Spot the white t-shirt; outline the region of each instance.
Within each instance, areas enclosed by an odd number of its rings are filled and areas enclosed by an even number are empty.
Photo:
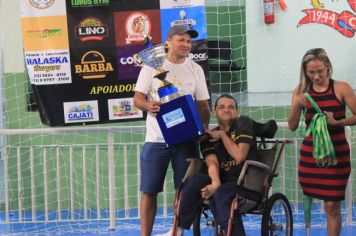
[[[183,94],[190,94],[196,101],[206,100],[210,99],[209,95],[203,70],[199,65],[187,57],[183,64],[174,64],[165,59],[163,69],[168,71],[166,79],[171,82],[179,88]],[[157,74],[156,70],[148,66],[144,65],[140,72],[136,85],[135,91],[143,93],[147,95],[149,100],[159,100],[160,97],[152,96],[152,91],[157,91],[162,82],[158,79],[153,77]],[[155,116],[149,113],[148,111],[146,121],[146,142],[157,142],[164,143],[164,139]]]

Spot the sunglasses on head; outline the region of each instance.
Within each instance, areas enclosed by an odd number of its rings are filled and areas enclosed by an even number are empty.
[[[306,54],[308,55],[312,55],[317,56],[322,53],[326,53],[324,49],[322,48],[316,48],[308,50]]]

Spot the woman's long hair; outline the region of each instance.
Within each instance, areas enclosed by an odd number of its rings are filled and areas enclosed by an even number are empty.
[[[302,60],[301,64],[300,79],[298,83],[297,88],[298,93],[302,93],[309,92],[311,88],[312,85],[310,80],[306,72],[307,63],[313,60],[318,60],[324,63],[324,64],[327,68],[327,75],[330,79],[332,77],[333,71],[332,65],[330,60],[325,50],[321,48],[315,48],[307,51],[303,57]]]

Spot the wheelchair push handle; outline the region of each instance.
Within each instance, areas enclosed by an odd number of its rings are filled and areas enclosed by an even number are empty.
[[[271,119],[264,123],[256,122],[258,121],[253,120],[253,124],[255,135],[256,137],[272,139],[275,135],[277,131],[278,127],[276,121]]]

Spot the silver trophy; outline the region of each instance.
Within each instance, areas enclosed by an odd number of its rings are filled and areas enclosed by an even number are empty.
[[[166,79],[167,73],[170,72],[165,70],[162,68],[166,57],[166,52],[167,46],[165,43],[161,43],[154,46],[149,46],[145,49],[138,53],[137,56],[142,63],[152,68],[156,69],[157,73],[154,77],[162,81],[162,85],[159,87],[157,92],[160,98],[161,102],[165,103],[170,101],[180,96],[178,88],[168,81]]]
[[[172,77],[173,83],[166,80],[166,78],[168,71],[163,69],[164,62],[166,58],[166,51],[167,47],[164,43],[153,46],[148,39],[146,44],[147,48],[137,54],[136,58],[140,59],[141,63],[155,69],[157,73],[153,76],[163,82],[156,92],[162,104],[160,104],[160,110],[157,114],[156,118],[167,146],[172,146],[194,138],[203,133],[204,129],[192,95],[189,94],[185,95],[180,95],[178,86],[173,85],[174,81]]]

